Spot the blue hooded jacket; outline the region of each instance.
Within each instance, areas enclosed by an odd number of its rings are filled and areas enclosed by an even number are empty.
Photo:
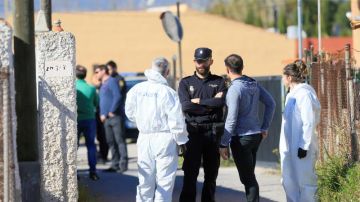
[[[247,76],[244,75],[239,78],[233,80],[228,90],[226,97],[226,104],[228,108],[228,112],[225,124],[225,128],[224,133],[221,140],[221,146],[228,146],[231,140],[231,136],[239,136],[252,135],[267,131],[272,120],[274,114],[275,108],[275,102],[270,93],[257,83],[257,81]],[[261,123],[258,117],[258,106],[259,101],[265,105],[265,109],[264,116]]]

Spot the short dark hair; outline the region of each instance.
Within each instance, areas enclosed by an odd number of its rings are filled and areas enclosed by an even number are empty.
[[[100,65],[98,65],[95,70],[97,69],[104,70],[105,70],[105,72],[108,76],[109,74],[109,70],[106,65],[102,64]]]
[[[100,64],[94,63],[92,66],[93,74],[97,68],[99,65]]]
[[[228,67],[228,68],[230,72],[239,74],[242,73],[243,67],[243,60],[240,55],[234,54],[232,54],[225,58],[224,63],[225,61],[225,66]]]
[[[80,65],[76,65],[76,77],[79,79],[85,79],[87,74],[87,70],[84,66]]]
[[[113,68],[117,68],[117,64],[112,60],[108,61],[106,64],[106,66],[109,66]]]
[[[293,82],[300,83],[304,82],[308,73],[307,68],[303,61],[301,60],[295,60],[294,62],[287,65],[283,68],[283,74],[289,76],[290,76],[293,78]]]

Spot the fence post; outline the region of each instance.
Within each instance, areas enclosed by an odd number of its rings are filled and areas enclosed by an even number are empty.
[[[313,63],[314,59],[314,46],[312,45],[310,45],[310,57],[311,65]]]
[[[305,61],[308,72],[308,74],[306,78],[306,83],[311,84],[311,71],[312,55],[311,50],[306,49],[304,50],[305,54]]]
[[[5,201],[10,202],[21,201],[21,193],[19,173],[16,151],[16,127],[15,104],[14,75],[12,47],[12,29],[4,20],[0,19],[0,169],[0,201]]]
[[[78,201],[76,170],[77,134],[76,121],[77,117],[76,102],[75,75],[75,38],[73,34],[64,31],[56,32],[51,32],[40,33],[37,38],[36,54],[39,98],[39,118],[40,122],[39,127],[40,150],[41,180],[40,184],[41,196],[41,201]],[[60,23],[55,27],[61,31]]]
[[[353,161],[358,161],[358,143],[355,125],[355,104],[354,89],[352,75],[351,71],[350,54],[350,44],[346,44],[345,49],[345,59],[346,71],[346,75],[348,86],[348,107],[350,118],[349,122],[350,124],[350,132],[351,140],[350,138],[351,144],[351,157]]]

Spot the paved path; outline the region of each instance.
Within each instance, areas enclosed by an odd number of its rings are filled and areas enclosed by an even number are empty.
[[[100,180],[96,181],[93,181],[88,178],[87,166],[86,147],[82,145],[79,149],[78,154],[78,172],[80,176],[79,184],[86,186],[90,194],[95,197],[93,201],[110,202],[131,202],[135,201],[136,189],[138,182],[137,178],[136,151],[136,144],[128,144],[129,156],[129,170],[123,174],[102,172],[102,171],[110,166],[108,165],[101,164],[97,166]],[[285,201],[285,194],[280,184],[280,179],[279,172],[274,168],[274,164],[271,164],[263,162],[258,162],[256,169],[256,173],[260,188],[261,202]],[[246,201],[245,199],[244,188],[240,181],[235,167],[230,167],[228,168],[220,168],[217,180],[216,201],[221,202],[229,202]],[[182,186],[183,174],[182,170],[178,170],[175,185],[173,196],[173,202],[177,202]],[[200,195],[203,179],[202,168],[198,180],[198,194],[197,201],[200,201]]]

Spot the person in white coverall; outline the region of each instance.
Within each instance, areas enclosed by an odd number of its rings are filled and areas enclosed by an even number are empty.
[[[309,202],[316,201],[317,183],[317,177],[315,171],[315,163],[317,158],[318,144],[315,130],[320,118],[320,105],[315,91],[310,85],[303,83],[305,77],[307,73],[306,67],[302,61],[298,60],[286,66],[283,70],[283,81],[285,86],[289,88],[289,93],[287,94],[283,116],[279,147],[281,160],[282,184],[286,193],[287,202]]]
[[[139,130],[139,135],[137,140],[138,166],[138,172],[139,184],[137,187],[136,201],[146,202],[151,201],[161,201],[168,202],[172,201],[172,193],[175,180],[178,161],[178,155],[177,144],[184,148],[184,145],[188,140],[184,116],[181,109],[181,105],[176,92],[168,86],[166,78],[169,72],[169,62],[164,58],[160,57],[155,59],[152,63],[152,67],[144,72],[148,80],[138,84],[131,88],[127,95],[125,106],[125,113],[130,120],[135,122]]]

